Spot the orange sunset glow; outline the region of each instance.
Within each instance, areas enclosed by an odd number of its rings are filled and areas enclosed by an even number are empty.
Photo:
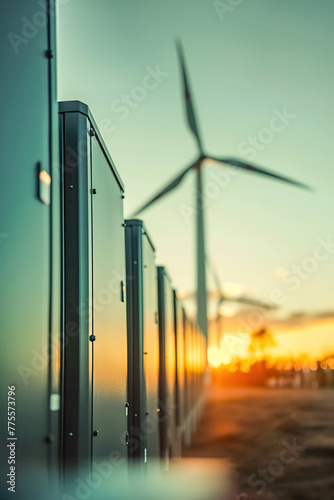
[[[208,359],[211,367],[216,368],[221,366],[232,367],[237,363],[243,362],[242,366],[249,365],[261,359],[266,359],[272,364],[279,361],[288,363],[293,359],[296,365],[307,366],[313,366],[318,360],[331,359],[334,352],[333,344],[334,326],[334,318],[325,318],[316,320],[303,325],[287,325],[270,329],[274,340],[274,344],[266,348],[263,353],[249,351],[250,341],[250,335],[237,333],[231,329],[227,332],[225,332],[218,346],[212,341],[208,349]]]

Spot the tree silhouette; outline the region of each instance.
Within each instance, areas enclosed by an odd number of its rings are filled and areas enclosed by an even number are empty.
[[[249,352],[255,355],[260,354],[260,356],[264,358],[267,350],[272,347],[276,345],[276,343],[271,332],[269,332],[266,328],[262,328],[250,334],[251,340],[249,347]]]

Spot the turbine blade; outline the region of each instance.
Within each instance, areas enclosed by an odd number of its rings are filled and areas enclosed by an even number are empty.
[[[225,158],[209,157],[207,158],[218,162],[227,164],[235,166],[239,168],[243,169],[260,174],[265,175],[284,182],[288,183],[307,190],[312,191],[314,190],[311,187],[305,184],[287,177],[268,171],[251,164],[247,163],[231,158]]]
[[[132,217],[134,217],[138,216],[138,214],[142,212],[152,204],[158,200],[178,186],[185,176],[191,169],[195,167],[198,162],[198,160],[197,159],[194,163],[187,167],[175,178],[170,182],[156,195],[142,206],[135,212]]]
[[[196,292],[192,291],[194,292],[187,292],[181,295],[181,299],[184,300],[192,300],[196,299]],[[220,294],[219,297],[216,288],[215,290],[207,291],[207,298],[209,299],[220,300]]]
[[[184,56],[181,41],[176,39],[176,45],[177,51],[182,73],[183,81],[184,93],[186,108],[187,117],[189,126],[195,137],[201,154],[203,151],[202,144],[196,119],[194,108],[192,103],[189,85],[189,80],[187,75]]]
[[[261,307],[268,310],[277,309],[277,306],[271,304],[247,297],[225,297],[224,300],[226,300],[230,302],[235,302],[243,304],[245,304],[253,306]]]

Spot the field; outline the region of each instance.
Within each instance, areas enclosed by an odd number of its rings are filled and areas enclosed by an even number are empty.
[[[265,500],[334,500],[334,389],[315,390],[307,389],[224,388],[213,385],[207,388],[206,406],[191,447],[185,449],[183,455],[187,457],[199,457],[226,458],[232,467],[235,490],[234,498],[240,500],[260,499]]]

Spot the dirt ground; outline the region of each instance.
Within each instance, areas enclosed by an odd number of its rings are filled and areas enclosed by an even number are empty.
[[[334,500],[334,390],[244,388],[224,388],[213,385],[207,388],[206,406],[191,446],[183,451],[184,457],[203,457],[226,458],[232,465],[234,471],[235,499],[242,500]]]

